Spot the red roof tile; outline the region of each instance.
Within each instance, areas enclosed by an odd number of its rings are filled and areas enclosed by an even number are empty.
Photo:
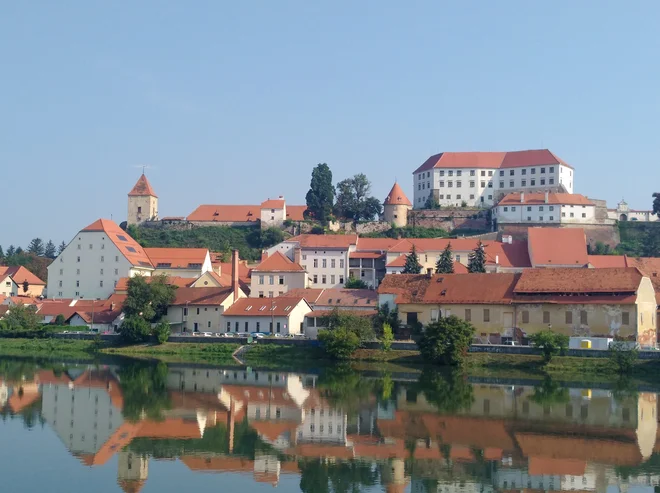
[[[412,204],[403,191],[399,184],[395,182],[390,192],[384,201],[383,205],[404,205],[412,207]]]
[[[17,285],[21,286],[26,279],[29,285],[45,285],[46,283],[39,278],[26,268],[22,266],[0,266],[0,277],[4,276],[9,275],[12,279]]]
[[[407,256],[407,254],[402,254],[398,256],[398,257],[387,264],[386,267],[393,267],[391,268],[400,267],[404,267],[406,262]]]
[[[340,313],[346,315],[351,315],[361,317],[372,317],[378,314],[378,310],[352,310],[345,308],[340,308]],[[318,309],[307,313],[305,316],[307,318],[319,318],[326,317],[332,314],[333,310],[325,309]]]
[[[588,260],[586,245],[586,236],[583,229],[577,228],[549,228],[536,227],[528,229],[528,247],[532,266],[575,266],[580,267],[587,266]]]
[[[355,252],[351,252],[349,255],[349,258],[366,259],[379,259],[383,257],[384,253],[376,252],[364,252],[359,251]]]
[[[414,173],[425,171],[436,168],[513,168],[530,166],[551,165],[560,164],[571,167],[547,149],[541,149],[539,150],[529,150],[502,152],[447,152],[434,155],[427,159]]]
[[[233,292],[232,287],[198,287],[194,288],[186,287],[176,289],[176,296],[174,302],[171,304],[177,306],[186,305],[197,306],[204,305],[221,305]]]
[[[395,238],[369,238],[359,237],[357,244],[357,251],[385,251],[392,247],[401,241],[401,239]]]
[[[580,194],[559,193],[549,192],[547,203],[545,200],[545,192],[524,192],[521,202],[521,192],[514,192],[506,195],[499,201],[498,205],[518,205],[522,204],[529,205],[557,204],[562,205],[595,205],[590,199]]]
[[[179,287],[188,287],[196,280],[194,279],[181,277],[179,276],[166,276],[166,280],[167,284],[172,285]],[[115,289],[116,292],[122,292],[128,290],[128,282],[130,278],[126,277],[123,277],[118,279]],[[147,283],[150,283],[156,276],[152,277],[148,276],[144,278]]]
[[[545,165],[555,165],[560,164],[571,167],[547,149],[540,149],[538,150],[533,150],[511,151],[507,152],[503,160],[501,167],[504,168],[510,168]]]
[[[303,234],[286,240],[289,243],[298,242],[301,248],[312,249],[312,248],[325,249],[347,249],[352,245],[356,245],[358,240],[357,235],[325,235]]]
[[[303,298],[308,304],[313,306],[321,296],[325,290],[324,289],[308,288],[295,288],[288,291],[280,297],[286,297]]]
[[[542,294],[547,293],[577,294],[598,293],[617,293],[632,294],[636,292],[642,279],[642,273],[636,268],[613,268],[591,269],[556,268],[548,269],[530,269],[524,270],[515,288],[515,294],[528,293]]]
[[[375,290],[367,289],[352,289],[338,288],[336,289],[324,289],[314,303],[315,307],[324,306],[335,306],[356,307],[373,306],[377,307],[378,294]]]
[[[278,251],[268,257],[257,266],[253,268],[253,272],[300,272],[304,271],[303,267],[291,260],[280,252]]]
[[[99,219],[82,230],[80,232],[102,232],[106,234],[108,238],[119,250],[124,257],[134,266],[152,268],[151,262],[142,247],[129,235],[114,222],[106,219]]]
[[[588,260],[589,264],[595,268],[627,267],[627,260],[625,255],[588,255]]]
[[[581,460],[565,459],[558,459],[543,457],[529,457],[528,468],[528,473],[533,476],[551,475],[550,476],[560,475],[583,476],[586,470],[586,462]]]
[[[191,213],[187,218],[188,221],[209,222],[251,222],[260,221],[261,215],[260,206],[250,205],[201,205]]]
[[[154,267],[158,268],[175,269],[190,269],[192,264],[201,266],[204,262],[209,251],[204,248],[144,248],[145,252],[151,261]]]
[[[284,199],[269,199],[261,203],[260,207],[263,209],[283,209],[285,205],[285,203]]]
[[[225,316],[248,316],[252,317],[257,316],[269,317],[273,316],[284,317],[288,317],[293,309],[301,302],[308,306],[305,300],[300,297],[291,297],[281,296],[283,297],[265,298],[242,298],[238,300],[228,309],[224,313]]]
[[[142,174],[128,195],[131,196],[148,196],[157,197],[152,188],[145,174]]]
[[[304,221],[304,213],[307,209],[307,205],[300,206],[296,205],[286,206],[286,213],[287,219],[294,221]]]

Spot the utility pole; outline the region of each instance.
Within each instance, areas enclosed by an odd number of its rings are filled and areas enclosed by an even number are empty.
[[[270,333],[273,334],[275,329],[273,328],[275,327],[274,322],[274,299],[275,298],[271,297],[271,322]]]

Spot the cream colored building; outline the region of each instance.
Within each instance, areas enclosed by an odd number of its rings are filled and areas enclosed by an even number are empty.
[[[252,270],[251,276],[250,297],[265,297],[281,296],[293,289],[299,289],[306,288],[308,284],[308,275],[304,268],[299,264],[293,261],[278,251],[269,256],[264,251],[264,256],[261,263]]]
[[[213,271],[209,250],[204,248],[144,248],[145,252],[149,258],[155,270],[152,275],[163,274],[174,277],[193,278],[197,278],[206,272]]]
[[[521,224],[530,223],[554,225],[564,224],[576,225],[601,223],[596,220],[596,204],[585,196],[578,194],[558,193],[547,191],[540,192],[516,192],[510,193],[503,197],[493,209],[494,217],[498,225],[507,224]]]
[[[146,221],[158,220],[158,197],[154,192],[144,172],[138,180],[133,188],[128,195],[128,206],[127,225],[139,225]]]
[[[385,222],[393,224],[397,227],[405,227],[407,224],[407,219],[408,211],[412,210],[412,204],[399,185],[396,181],[383,204],[383,218]]]
[[[18,286],[13,280],[9,272],[4,274],[0,274],[0,294],[7,297],[16,296],[18,295]]]
[[[304,334],[304,316],[312,310],[309,305],[302,297],[279,297],[277,298],[246,298],[240,299],[224,312],[222,332],[231,332],[243,335],[255,332],[259,332],[286,335],[291,334]]]

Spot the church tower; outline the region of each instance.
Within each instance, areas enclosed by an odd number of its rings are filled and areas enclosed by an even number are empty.
[[[127,225],[138,225],[146,221],[158,219],[158,197],[154,192],[145,174],[143,173],[133,188],[128,194],[128,208]]]
[[[148,477],[148,458],[136,455],[129,451],[123,450],[118,453],[118,474],[117,483],[125,493],[138,493],[142,488]]]
[[[397,227],[405,227],[407,224],[407,217],[408,211],[412,209],[412,204],[407,197],[398,183],[396,181],[383,204],[384,212],[384,220],[389,223],[393,223]]]

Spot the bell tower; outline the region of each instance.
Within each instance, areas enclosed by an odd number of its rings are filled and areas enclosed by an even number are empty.
[[[158,220],[158,197],[154,192],[146,176],[143,172],[133,188],[128,194],[128,208],[127,225],[139,225],[146,221],[154,220]]]

